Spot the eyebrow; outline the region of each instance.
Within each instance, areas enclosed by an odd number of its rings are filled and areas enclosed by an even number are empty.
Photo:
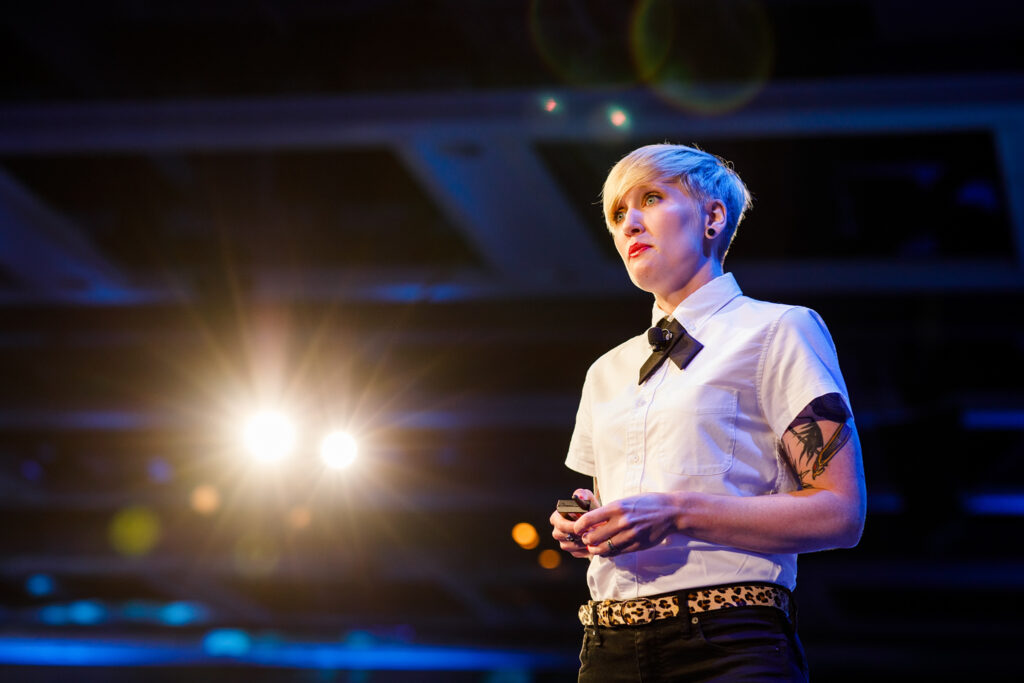
[[[626,196],[637,191],[640,191],[641,196],[652,191],[663,191],[661,187],[656,185],[655,181],[638,183],[625,192],[621,194],[617,201],[614,205],[613,212],[619,210],[622,206]]]

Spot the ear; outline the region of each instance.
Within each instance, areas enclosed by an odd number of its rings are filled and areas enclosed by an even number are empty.
[[[709,228],[713,228],[716,234],[721,234],[724,230],[726,226],[727,216],[727,208],[721,200],[713,199],[707,202],[704,207],[704,223],[705,231]]]

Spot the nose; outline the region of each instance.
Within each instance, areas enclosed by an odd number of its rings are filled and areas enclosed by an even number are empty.
[[[630,235],[636,234],[644,230],[642,219],[642,214],[638,209],[629,208],[623,221],[624,225],[623,230],[625,234]]]

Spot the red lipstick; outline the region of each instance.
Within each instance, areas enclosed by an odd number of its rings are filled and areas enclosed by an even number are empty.
[[[631,244],[628,250],[628,254],[629,258],[633,258],[642,252],[650,247],[650,245],[644,243],[636,242]]]

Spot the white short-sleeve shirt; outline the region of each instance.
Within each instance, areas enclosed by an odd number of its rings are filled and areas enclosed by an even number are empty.
[[[644,332],[602,355],[588,370],[566,463],[573,470],[596,478],[603,504],[646,492],[686,490],[742,496],[766,495],[796,490],[800,485],[780,454],[781,436],[795,417],[816,397],[838,392],[850,406],[832,339],[818,314],[806,308],[763,302],[743,296],[731,273],[714,279],[680,303],[672,315],[704,347],[682,371],[669,359],[645,382],[638,386],[639,370],[651,351]],[[755,553],[696,540],[675,533],[654,548],[607,558],[593,557],[587,576],[593,600],[623,599],[722,584],[761,581],[796,587],[796,555]],[[652,325],[664,315],[655,305]]]

